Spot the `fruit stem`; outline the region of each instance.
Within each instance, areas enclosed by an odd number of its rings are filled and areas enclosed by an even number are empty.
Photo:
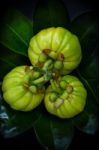
[[[71,85],[67,85],[66,90],[70,95],[73,91],[73,87]]]
[[[45,71],[53,68],[53,61],[50,59],[48,59],[44,64],[43,68],[41,69],[45,70]]]
[[[67,81],[63,80],[61,81],[60,82],[60,86],[62,89],[66,89],[66,82]]]
[[[40,77],[40,72],[35,71],[33,74],[32,80],[36,79]]]
[[[58,85],[56,81],[51,79],[50,82],[53,90],[57,92],[58,93],[62,92],[61,91],[61,90]]]
[[[55,102],[57,98],[57,94],[54,92],[52,93],[51,93],[50,97],[50,101],[53,102]]]
[[[37,84],[39,84],[46,81],[45,77],[43,76],[33,81],[32,83]]]
[[[68,96],[69,96],[67,91],[64,91],[60,97],[60,98],[64,99],[64,100],[68,98]]]
[[[43,53],[41,53],[39,57],[39,62],[43,63],[44,62],[47,60],[47,55]]]
[[[29,87],[29,89],[32,93],[36,94],[34,93],[37,93],[37,87],[33,85]]]
[[[54,104],[55,108],[59,108],[64,102],[65,101],[61,98],[58,98],[55,102]]]
[[[55,60],[57,57],[57,53],[53,51],[52,50],[49,54],[49,58],[50,57]]]
[[[62,61],[57,60],[54,64],[54,68],[58,69],[58,70],[62,69],[63,65]]]
[[[36,85],[41,84],[43,84],[47,82],[51,79],[51,74],[45,73],[46,74],[42,76],[37,79],[32,81],[32,84]]]

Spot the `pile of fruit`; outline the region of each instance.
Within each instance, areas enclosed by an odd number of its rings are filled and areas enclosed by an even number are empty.
[[[80,63],[82,58],[82,54],[80,44],[78,39],[76,35],[73,34],[69,31],[68,30],[61,27],[53,27],[45,29],[44,29],[38,33],[34,36],[32,38],[30,41],[28,51],[28,56],[30,61],[32,65],[30,66],[19,66],[10,71],[4,78],[3,81],[2,88],[4,100],[10,105],[13,109],[21,111],[30,111],[37,107],[44,99],[44,105],[48,112],[61,118],[69,118],[73,117],[83,111],[84,107],[85,107],[87,94],[86,90],[84,86],[78,78],[73,76],[74,75],[69,75],[73,70],[77,68]]]

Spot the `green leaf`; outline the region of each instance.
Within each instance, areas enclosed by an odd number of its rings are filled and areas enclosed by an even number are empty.
[[[1,52],[0,57],[1,70],[2,70],[0,74],[0,80],[2,80],[5,74],[9,72],[10,70],[19,65],[30,65],[27,55],[28,44],[31,37],[33,33],[32,25],[30,21],[22,14],[17,10],[13,9],[9,9],[5,14],[5,15],[1,21],[0,42],[0,48]],[[21,54],[23,55],[20,55]]]
[[[97,46],[99,39],[99,21],[96,14],[92,12],[87,12],[89,13],[85,13],[78,17],[73,20],[72,25],[72,30],[79,38],[81,44],[82,50],[83,58],[79,67],[77,68],[76,73],[76,74],[83,83],[85,86],[87,90],[87,103],[84,112],[76,117],[75,116],[74,123],[80,130],[90,134],[95,134],[99,127],[99,87],[99,65],[99,46]]]
[[[96,103],[97,107],[99,107],[99,91],[98,93],[99,89],[99,72],[98,67],[99,69],[98,65],[99,67],[99,54],[98,56],[99,52],[98,54],[99,46],[97,50],[97,48],[95,49],[94,50],[92,53],[91,52],[88,58],[87,57],[86,66],[84,63],[83,65],[81,64],[79,68],[78,74],[81,79],[87,87],[92,95],[93,95],[94,103]]]
[[[87,100],[85,109],[83,113],[77,118],[76,122],[76,126],[82,130],[83,131],[90,134],[95,134],[96,132],[99,128],[99,101],[98,97],[99,99],[99,92],[98,94],[99,88],[98,90],[99,86],[99,81],[97,77],[97,75],[99,75],[99,74],[95,74],[94,75],[92,79],[92,72],[93,72],[95,68],[93,67],[92,67],[90,71],[89,72],[90,66],[92,66],[94,65],[90,65],[91,64],[95,62],[94,59],[89,59],[91,60],[89,65],[89,67],[88,68],[87,64],[82,67],[84,68],[80,67],[79,66],[79,70],[78,68],[76,72],[77,74],[77,75],[81,81],[82,81],[84,85],[87,90]],[[97,63],[95,64],[97,67],[98,69],[98,65]],[[96,58],[95,56],[92,58]],[[87,66],[87,71],[86,69]]]
[[[38,32],[42,29],[55,26],[55,27],[59,26],[67,28],[69,27],[69,19],[67,11],[64,4],[62,0],[46,0],[48,1],[44,0],[39,0],[36,8],[34,13],[33,20],[33,30],[35,34]]]
[[[8,10],[5,14],[5,15],[1,21],[1,27],[0,25],[1,30],[0,37],[0,43],[2,44],[10,50],[11,50],[16,53],[26,56],[27,56],[27,52],[28,46],[30,39],[33,35],[33,30],[32,23],[23,15],[17,10],[13,9]]]
[[[2,93],[0,89],[0,129],[1,127],[0,131],[2,135],[6,138],[13,137],[20,134],[25,131],[32,127],[32,126],[37,119],[39,118],[40,114],[40,107],[39,107],[32,111],[26,112],[16,111],[11,108],[10,107],[3,99],[2,97]]]
[[[90,88],[90,89],[92,92],[95,98],[98,105],[99,107],[99,44],[96,48],[93,49],[95,50],[91,53],[86,62],[86,65],[82,66],[81,64],[81,67],[79,69],[81,74],[82,74],[85,79],[86,77],[86,79],[88,83],[86,84],[89,84]]]
[[[17,66],[26,65],[30,65],[29,60],[27,57],[23,56],[13,52],[14,51],[11,51],[3,46],[4,45],[0,45],[0,49],[2,50],[0,57],[0,66],[1,70],[0,77],[0,81],[2,81],[4,76],[10,71],[12,71],[10,70]]]
[[[71,121],[69,120],[56,119],[56,116],[55,118],[47,114],[47,112],[44,112],[44,114],[42,113],[38,120],[35,122],[34,127],[35,132],[38,140],[43,147],[47,150],[66,150],[69,146],[72,140],[74,133],[73,127]]]
[[[71,28],[72,32],[76,34],[78,37],[80,41],[82,49],[83,54],[83,58],[81,64],[83,65],[85,64],[86,66],[86,62],[90,56],[90,54],[92,54],[97,45],[97,44],[99,41],[99,18],[98,18],[96,13],[94,12],[88,12],[86,13],[85,13],[79,16],[72,21]]]
[[[83,112],[74,118],[73,119],[74,126],[75,126],[80,130],[86,133],[91,134],[95,134],[99,128],[99,122],[98,118],[99,112],[97,112],[97,109],[95,103],[93,102],[94,100],[94,98],[90,92],[91,91],[87,91],[88,93],[86,106]]]

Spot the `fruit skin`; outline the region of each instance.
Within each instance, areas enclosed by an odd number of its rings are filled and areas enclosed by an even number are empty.
[[[84,110],[85,104],[86,104],[87,92],[85,88],[81,82],[78,78],[70,75],[66,75],[66,76],[61,77],[56,81],[52,81],[48,88],[47,88],[44,101],[45,106],[48,112],[59,117],[60,118],[71,118],[75,116]]]
[[[16,110],[25,111],[29,111],[37,107],[42,101],[44,97],[44,93],[36,92],[36,88],[31,83],[31,79],[33,78],[34,72],[32,66],[19,66],[17,67],[12,70],[4,77],[2,85],[3,96],[5,101],[10,105],[10,107]]]
[[[53,68],[53,70],[59,70],[59,73],[61,68],[61,74],[65,75],[69,73],[76,68],[79,64],[81,60],[82,56],[81,47],[78,39],[76,35],[72,34],[71,32],[64,28],[60,27],[52,27],[50,28],[44,29],[31,38],[28,50],[28,55],[30,60],[32,64],[32,65],[37,66],[41,65],[43,68],[43,66],[48,59],[52,60]]]

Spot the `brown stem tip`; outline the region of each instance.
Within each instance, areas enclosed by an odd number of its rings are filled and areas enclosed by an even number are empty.
[[[62,63],[64,60],[64,54],[62,53],[60,53],[58,57],[58,61],[59,59]]]
[[[66,88],[66,90],[70,95],[73,91],[73,87],[70,85],[69,84]]]
[[[44,49],[43,52],[43,53],[47,55],[52,51],[49,49]]]

